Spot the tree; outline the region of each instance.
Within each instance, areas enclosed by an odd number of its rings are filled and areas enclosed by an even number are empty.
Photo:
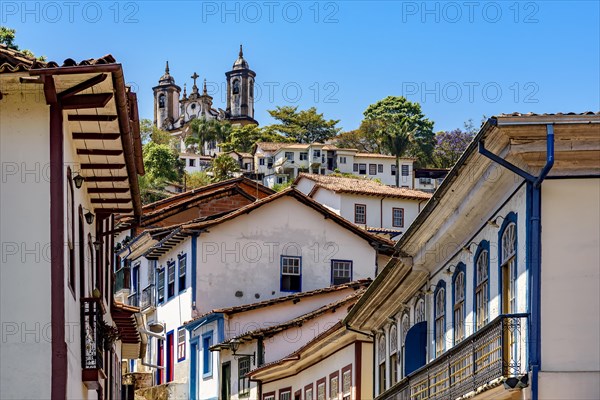
[[[326,120],[323,115],[318,113],[315,107],[304,110],[298,111],[298,107],[286,106],[267,111],[274,118],[280,122],[277,124],[270,125],[267,129],[291,139],[296,142],[301,143],[323,142],[334,137],[340,132],[341,128],[336,127],[340,120]]]
[[[207,119],[203,117],[192,120],[190,126],[193,133],[185,139],[186,145],[196,145],[200,150],[200,154],[204,155],[204,144],[212,142],[219,143],[226,142],[228,141],[231,128],[231,124],[227,122],[222,122],[215,119]]]
[[[253,124],[243,126],[233,126],[229,135],[229,140],[220,146],[223,151],[251,152],[254,145],[258,142],[285,142],[290,140],[268,129],[263,129]]]
[[[433,122],[426,118],[422,112],[420,104],[411,102],[402,96],[389,96],[368,107],[364,113],[365,121],[374,124],[373,129],[381,136],[382,141],[391,153],[398,158],[406,156],[416,157],[420,164],[425,165],[432,163],[432,155],[435,144],[435,136],[433,132]],[[389,136],[395,136],[400,135],[404,138],[393,138]],[[394,153],[401,149],[402,153]]]
[[[382,154],[387,153],[387,150],[383,144],[381,136],[377,133],[377,124],[370,121],[363,120],[358,129],[342,133],[335,138],[336,144],[338,147],[347,148],[354,148],[362,152]]]
[[[140,131],[142,143],[147,143],[151,141],[157,144],[167,144],[171,145],[174,141],[173,137],[167,132],[160,129],[153,124],[151,120],[147,119],[142,119],[140,122]]]
[[[180,182],[183,175],[184,165],[177,152],[167,144],[161,144],[150,142],[143,146],[143,159],[146,173],[151,180],[161,181]]]
[[[434,157],[435,165],[440,168],[449,168],[453,166],[467,147],[473,138],[474,133],[470,132],[466,132],[459,129],[457,129],[450,131],[441,131],[436,134],[436,146],[434,152]],[[468,130],[468,124],[464,125]]]
[[[20,49],[18,45],[15,42],[16,34],[16,30],[4,26],[0,26],[0,44],[4,44],[10,49],[17,51],[19,51],[27,56],[32,58],[36,58],[35,56],[30,50],[24,49]],[[45,56],[36,57],[40,61],[45,61]]]
[[[202,171],[190,173],[185,173],[185,190],[189,190],[205,186],[212,182],[211,178],[206,172]]]
[[[226,154],[220,154],[211,161],[211,166],[207,169],[212,172],[213,178],[213,182],[219,182],[228,179],[232,178],[234,173],[239,171],[240,167],[237,161],[228,155]]]

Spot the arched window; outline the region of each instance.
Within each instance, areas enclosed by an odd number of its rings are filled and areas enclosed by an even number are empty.
[[[395,324],[390,327],[389,333],[389,337],[390,359],[390,386],[394,385],[397,381],[398,351],[397,352],[398,346],[398,341],[397,328]]]
[[[488,323],[489,315],[488,309],[489,295],[489,247],[484,248],[485,244],[479,246],[479,250],[476,256],[475,269],[475,305],[476,327],[477,331]]]
[[[461,262],[456,268],[453,283],[453,319],[454,343],[455,345],[464,339],[465,335],[465,283],[466,285],[465,276],[465,266]]]
[[[445,299],[446,295],[445,290],[445,285],[442,280],[438,285],[434,294],[435,302],[435,334],[436,356],[440,355],[444,352],[445,348],[445,306],[446,304]]]
[[[424,299],[420,298],[417,302],[415,306],[415,324],[425,321],[425,304]]]
[[[232,93],[235,94],[239,94],[240,90],[240,83],[239,79],[234,79],[232,83]]]
[[[248,81],[249,89],[249,97],[252,98],[254,97],[254,81],[251,77]]]
[[[386,372],[385,367],[386,353],[386,349],[385,334],[381,334],[379,339],[378,346],[379,375],[379,394],[383,393],[386,389]]]
[[[516,236],[516,224],[512,222],[506,226],[502,235],[501,242],[502,247],[501,252],[501,263],[503,286],[503,303],[502,305],[503,313],[517,313],[516,300],[516,251],[517,247]]]
[[[160,93],[158,101],[159,105],[159,108],[165,108],[165,95]]]
[[[405,345],[407,333],[410,328],[410,320],[408,312],[405,312],[402,317],[401,322],[401,377],[405,377],[405,369],[404,365],[405,351]]]

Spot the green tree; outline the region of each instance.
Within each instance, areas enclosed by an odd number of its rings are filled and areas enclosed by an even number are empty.
[[[212,182],[211,177],[204,171],[199,171],[197,172],[189,173],[185,173],[184,182],[185,180],[185,190],[189,190],[205,186]]]
[[[211,166],[207,169],[212,172],[213,178],[213,182],[219,182],[233,177],[234,173],[239,171],[240,167],[238,162],[227,154],[220,154],[211,161]]]
[[[293,184],[293,180],[288,180],[286,183],[276,184],[273,185],[273,189],[275,192],[279,192],[284,190],[288,188]]]
[[[402,96],[389,96],[371,105],[364,112],[365,121],[375,125],[371,127],[382,137],[382,142],[391,154],[398,158],[408,156],[417,158],[419,164],[426,165],[431,164],[433,151],[435,144],[435,136],[433,132],[433,122],[426,118],[422,112],[420,104],[411,102]]]
[[[143,157],[146,173],[151,181],[169,182],[180,182],[184,171],[184,165],[178,154],[173,148],[166,144],[159,144],[151,141],[144,145],[143,150]]]
[[[151,120],[147,119],[142,119],[140,122],[140,131],[142,142],[145,144],[151,141],[157,144],[164,144],[173,145],[175,140],[168,132],[162,130],[155,126]]]
[[[261,128],[253,124],[241,126],[234,126],[231,130],[228,142],[222,143],[220,147],[224,151],[251,152],[254,145],[258,142],[287,142],[289,139],[270,130]]]
[[[210,142],[221,143],[229,141],[229,135],[231,131],[231,124],[227,122],[222,122],[215,119],[208,119],[201,117],[193,120],[190,124],[192,132],[185,140],[186,145],[196,145],[203,156],[204,154],[204,144]]]
[[[358,129],[341,133],[341,134],[336,137],[336,146],[344,148],[354,148],[362,152],[385,154],[388,152],[387,148],[383,145],[381,137],[377,130],[378,126],[377,124],[371,121],[363,120]]]
[[[17,51],[19,51],[27,56],[33,58],[37,58],[35,56],[30,50],[24,49],[20,49],[18,45],[15,42],[16,34],[16,30],[4,26],[0,26],[0,44],[4,44],[10,49]],[[41,61],[45,61],[45,57],[40,55],[37,59]]]
[[[340,132],[341,128],[336,127],[340,120],[326,120],[323,115],[318,113],[315,107],[304,110],[298,111],[298,107],[284,106],[268,111],[271,116],[280,123],[270,125],[267,129],[291,139],[299,143],[304,143],[323,142],[334,137]]]

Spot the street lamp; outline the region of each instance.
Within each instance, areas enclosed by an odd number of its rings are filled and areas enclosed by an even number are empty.
[[[83,183],[85,180],[85,178],[78,173],[80,172],[76,172],[76,174],[73,178],[72,176],[72,180],[76,188],[79,189],[81,188]]]
[[[228,345],[229,349],[232,351],[233,355],[235,358],[244,357],[250,357],[252,361],[252,364],[255,365],[255,363],[256,351],[251,354],[237,354],[237,350],[238,350],[241,343],[237,338],[231,339]]]

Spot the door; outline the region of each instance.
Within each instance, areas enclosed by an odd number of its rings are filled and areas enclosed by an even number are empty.
[[[130,304],[131,305],[135,306],[139,306],[139,302],[140,298],[139,293],[139,264],[133,267],[132,276],[132,287],[131,291],[132,297]]]
[[[230,362],[222,363],[221,378],[222,376],[221,385],[221,400],[230,400],[231,395],[230,391],[231,383],[231,366]]]
[[[173,381],[174,371],[174,331],[172,331],[167,334],[167,357],[166,374],[167,372],[166,382],[170,382]]]
[[[164,364],[164,345],[162,340],[157,340],[157,365],[162,367]],[[157,377],[156,380],[157,385],[161,385],[163,382],[163,368],[158,368],[156,374]]]

